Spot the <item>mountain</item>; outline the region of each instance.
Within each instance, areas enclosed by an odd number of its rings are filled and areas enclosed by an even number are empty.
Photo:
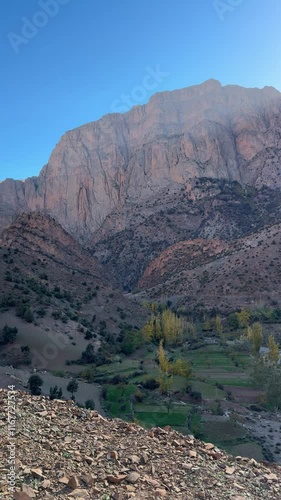
[[[59,348],[58,356],[47,356],[46,367],[57,367],[60,362],[62,367],[67,361],[80,358],[82,352],[90,341],[98,349],[108,329],[113,336],[119,334],[121,322],[126,320],[127,324],[139,326],[146,317],[141,307],[133,301],[125,298],[111,274],[51,217],[36,213],[20,215],[12,225],[3,231],[0,240],[0,330],[6,325],[18,328],[18,343],[9,349],[0,347],[0,358],[11,355],[15,358],[14,347],[26,345],[36,350],[38,360],[50,345],[56,345],[55,335],[63,336],[66,344]],[[10,364],[16,365],[16,358]]]
[[[168,427],[162,429],[158,427],[147,430],[133,423],[124,422],[119,419],[105,419],[96,412],[78,408],[70,401],[51,401],[47,398],[31,396],[25,393],[17,391],[9,394],[16,397],[16,411],[21,415],[17,425],[17,482],[13,496],[15,500],[81,498],[97,499],[108,498],[124,500],[131,498],[153,500],[160,498],[192,500],[198,498],[242,500],[244,498],[251,500],[262,498],[280,499],[281,475],[281,467],[274,464],[264,464],[240,456],[232,457],[210,443],[205,443],[196,439],[192,436],[184,436]],[[0,389],[0,399],[3,409],[0,427],[0,456],[3,468],[11,447],[6,431],[8,420],[7,405],[8,391]],[[0,492],[2,499],[10,496],[6,479],[4,474],[0,483]]]
[[[229,311],[241,307],[253,307],[265,304],[281,306],[280,298],[281,292],[281,223],[263,229],[244,238],[240,238],[230,242],[226,242],[219,240],[201,240],[183,241],[169,247],[150,263],[138,284],[139,289],[144,290],[143,296],[153,299],[167,296],[172,297],[179,305],[209,307],[217,307],[222,310]]]
[[[84,243],[99,228],[109,214],[115,209],[141,203],[170,187],[185,186],[193,179],[199,177],[220,178],[239,181],[242,185],[280,187],[281,129],[281,94],[273,88],[248,89],[237,86],[222,86],[217,80],[210,80],[200,85],[174,91],[155,94],[145,106],[137,106],[125,114],[112,114],[68,132],[61,138],[39,176],[20,181],[8,179],[0,184],[0,229],[7,227],[20,212],[41,211],[52,216],[70,233]]]
[[[85,270],[91,258],[98,275],[107,279],[108,283],[143,298],[147,286],[150,296],[156,298],[176,297],[180,301],[194,294],[191,303],[210,303],[215,301],[215,296],[203,291],[201,269],[224,256],[224,267],[245,237],[249,237],[281,222],[281,94],[273,88],[249,89],[231,85],[223,86],[216,80],[209,80],[201,85],[174,91],[155,94],[146,105],[136,107],[124,114],[109,114],[99,120],[66,133],[55,148],[48,163],[37,176],[20,182],[9,179],[0,183],[0,230],[8,226],[21,213],[39,213],[52,218],[69,234],[58,233],[55,241],[63,244],[55,251],[66,255],[65,262],[82,259]],[[243,281],[223,300],[221,294],[222,275],[219,271],[212,275],[212,283],[216,281],[218,302],[228,307],[231,299],[238,306],[258,299]],[[267,282],[255,284],[262,287],[259,297],[269,303],[276,299]],[[178,273],[186,274],[191,291],[186,293]],[[67,244],[71,250],[70,255],[65,254]],[[243,276],[248,275],[244,267],[240,272]],[[178,280],[170,277],[171,269]],[[72,237],[72,243],[62,243]],[[236,281],[230,275],[229,283]]]
[[[150,264],[155,259],[164,251],[176,243],[201,239],[203,245],[212,245],[212,240],[221,240],[225,245],[229,242],[260,230],[265,226],[275,225],[281,218],[281,193],[279,189],[273,189],[265,186],[259,189],[249,186],[242,186],[237,182],[215,179],[202,178],[194,180],[185,186],[174,186],[161,191],[145,202],[123,207],[109,215],[88,243],[88,247],[95,256],[109,268],[119,281],[123,288],[130,291],[135,289],[139,280]]]

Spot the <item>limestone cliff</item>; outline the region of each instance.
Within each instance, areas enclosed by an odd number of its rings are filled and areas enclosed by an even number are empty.
[[[58,143],[40,174],[23,182],[8,179],[0,184],[0,230],[6,226],[22,211],[42,211],[54,217],[66,229],[81,240],[87,239],[113,210],[129,202],[142,201],[172,183],[186,183],[194,177],[224,178],[258,186],[280,187],[281,131],[281,93],[270,87],[259,89],[247,89],[236,86],[223,86],[215,80],[209,80],[201,85],[170,92],[156,93],[146,105],[135,107],[127,113],[106,115],[97,122],[90,123],[66,133]]]

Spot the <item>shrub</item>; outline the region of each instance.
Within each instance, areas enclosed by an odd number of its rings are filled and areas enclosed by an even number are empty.
[[[145,389],[150,390],[154,390],[158,388],[159,387],[159,383],[156,379],[152,378],[150,378],[143,382],[142,383],[142,387]]]
[[[28,380],[28,386],[33,396],[34,395],[40,395],[41,393],[41,386],[43,385],[43,381],[41,377],[39,375],[35,374],[33,376],[32,374]]]
[[[87,330],[85,336],[84,335],[85,340],[89,340],[93,338],[93,333],[89,330]]]
[[[197,402],[201,402],[202,400],[202,394],[198,391],[190,391],[189,394],[190,398],[194,401]]]
[[[74,393],[76,393],[78,389],[78,383],[75,379],[71,379],[68,384],[67,387],[67,391],[71,393],[71,396],[74,401],[75,398]]]
[[[81,359],[82,363],[89,364],[91,364],[95,362],[96,356],[94,347],[92,344],[88,344],[88,345],[85,350],[82,353]]]
[[[49,394],[50,400],[57,399],[62,399],[62,390],[60,387],[59,389],[57,385],[55,386],[50,388],[50,392]]]
[[[88,399],[85,403],[85,408],[90,410],[94,410],[95,408],[95,404],[93,400],[92,399]]]
[[[17,336],[18,330],[16,327],[10,327],[6,325],[5,325],[2,330],[1,343],[5,345],[12,343],[15,341]]]
[[[52,313],[52,317],[56,320],[60,319],[61,315],[61,312],[59,311],[55,311]]]

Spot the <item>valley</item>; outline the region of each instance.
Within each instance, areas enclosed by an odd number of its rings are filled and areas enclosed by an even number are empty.
[[[28,378],[37,374],[42,381],[40,390],[45,397],[62,390],[63,399],[74,399],[81,408],[94,408],[103,415],[136,423],[146,428],[168,426],[182,433],[212,443],[234,455],[245,455],[256,460],[281,463],[280,415],[281,403],[281,373],[279,359],[281,340],[281,186],[280,178],[281,94],[273,88],[250,89],[234,86],[222,86],[213,79],[201,85],[178,91],[157,94],[144,106],[138,106],[123,115],[111,114],[65,134],[38,176],[21,181],[8,179],[0,184],[0,384],[4,390],[8,381],[15,380],[20,389],[31,390]],[[69,390],[69,384],[78,382],[74,393]]]

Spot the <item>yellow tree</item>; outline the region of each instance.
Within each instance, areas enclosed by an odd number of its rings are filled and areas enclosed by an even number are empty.
[[[167,344],[180,342],[182,340],[184,329],[184,323],[183,319],[178,317],[173,311],[167,309],[162,313],[161,318],[163,337]]]
[[[150,319],[143,328],[142,330],[143,336],[145,341],[149,343],[153,339],[154,335],[154,319],[152,316]]]
[[[163,339],[162,339],[159,344],[158,355],[158,359],[159,363],[160,371],[159,377],[160,391],[163,395],[168,393],[171,386],[172,380],[170,376],[170,365],[168,360],[166,357],[163,346]]]
[[[246,328],[249,326],[250,320],[250,314],[248,311],[244,310],[240,311],[242,312],[237,313],[237,316],[239,323],[240,328]]]
[[[254,354],[257,355],[259,354],[259,351],[262,344],[263,338],[263,333],[261,324],[257,322],[255,322],[252,326],[251,328],[249,325],[247,333],[248,339],[251,343]]]
[[[223,328],[221,319],[219,315],[217,315],[215,319],[215,330],[217,334],[221,337],[223,332]]]
[[[268,341],[268,346],[269,350],[268,355],[267,354],[269,360],[275,363],[279,360],[279,348],[275,340],[273,335],[270,335]]]
[[[164,339],[160,340],[158,352],[158,359],[160,368],[164,373],[168,373],[170,367],[168,359],[166,357],[163,346],[163,340]]]
[[[192,370],[190,364],[186,361],[180,358],[178,358],[171,366],[170,370],[173,375],[177,375],[182,376],[186,378],[189,378],[191,375]]]
[[[157,316],[155,320],[154,331],[154,335],[157,340],[160,340],[163,336],[162,328],[161,324],[161,320],[159,316]]]

